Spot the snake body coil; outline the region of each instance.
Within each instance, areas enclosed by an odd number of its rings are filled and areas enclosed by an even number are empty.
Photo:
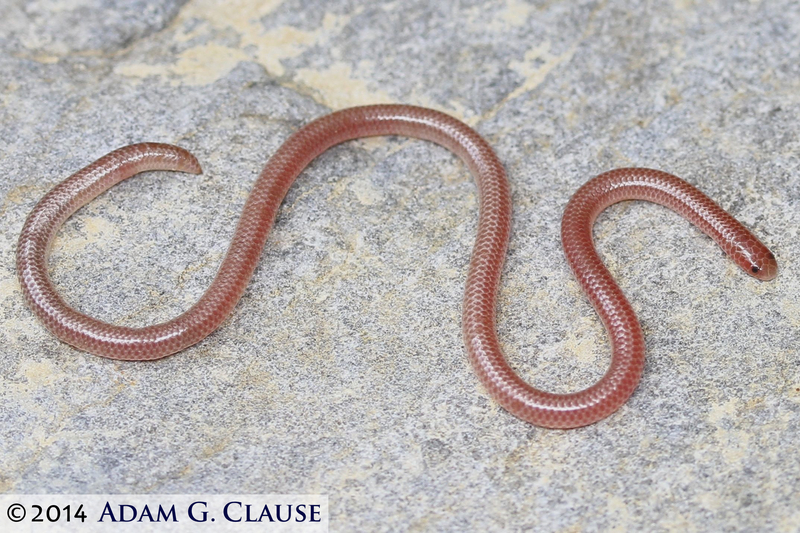
[[[770,279],[778,273],[775,258],[756,237],[701,192],[675,176],[649,169],[621,169],[602,174],[581,187],[569,202],[562,221],[562,241],[570,267],[607,328],[612,344],[612,361],[606,374],[593,387],[571,394],[551,394],[532,388],[511,369],[502,352],[496,335],[495,304],[511,226],[511,198],[504,168],[488,143],[466,124],[439,112],[411,106],[379,105],[342,110],[315,120],[294,133],[268,161],[247,200],[228,251],[212,284],[195,305],[171,321],[138,329],[108,324],[83,314],[68,306],[53,287],[47,272],[47,252],[59,227],[73,212],[121,180],[146,170],[170,170],[201,173],[197,160],[185,150],[170,145],[149,143],[127,146],[109,154],[60,183],[37,204],[24,225],[17,248],[17,271],[26,301],[46,327],[60,339],[80,349],[109,358],[128,360],[153,360],[172,354],[200,341],[216,329],[232,311],[249,282],[282,201],[293,181],[313,159],[333,145],[352,139],[381,135],[403,135],[433,141],[451,150],[462,158],[476,178],[480,199],[479,223],[463,301],[463,332],[469,358],[479,378],[491,395],[511,413],[533,424],[554,428],[569,428],[591,424],[613,413],[630,397],[640,378],[644,363],[644,340],[633,310],[594,249],[591,229],[598,214],[612,203],[630,199],[650,200],[675,210],[712,237],[745,271],[761,279]]]

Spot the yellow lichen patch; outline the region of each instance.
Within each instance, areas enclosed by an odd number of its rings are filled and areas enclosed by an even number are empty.
[[[290,403],[293,398],[292,392],[280,388],[277,384],[275,376],[263,367],[263,365],[252,363],[239,374],[239,381],[235,384],[237,388],[244,390],[250,397],[266,407],[273,405],[277,402],[286,403]],[[283,338],[279,344],[279,339],[275,339],[277,345],[284,346],[288,345]]]
[[[392,102],[393,100],[388,94],[381,91],[369,89],[367,81],[352,77],[352,67],[344,63],[334,63],[327,70],[298,69],[296,77],[298,82],[318,92],[322,103],[333,109],[341,109],[358,105],[363,105]]]
[[[574,354],[578,362],[583,366],[587,366],[595,363],[597,358],[596,349],[603,344],[604,340],[596,335],[598,325],[593,317],[583,317],[578,320],[577,327],[570,329],[567,333],[567,337],[564,342],[564,346],[570,354]]]
[[[490,111],[482,116],[482,120],[489,120],[503,107],[505,103],[525,93],[533,90],[541,84],[552,70],[563,63],[570,61],[576,52],[579,41],[574,44],[562,54],[554,55],[550,52],[550,41],[546,41],[528,50],[521,61],[511,61],[508,66],[526,79],[521,84]]]
[[[232,441],[231,435],[219,435],[219,427],[206,425],[204,426],[205,432],[206,442],[211,442],[211,444],[204,446],[201,452],[201,457],[207,459],[215,456],[225,451]]]
[[[511,61],[508,66],[525,78],[525,81],[510,94],[505,100],[509,100],[514,98],[519,95],[534,89],[543,82],[546,77],[554,68],[563,63],[570,60],[574,55],[577,45],[575,45],[560,55],[554,55],[550,53],[550,43],[547,40],[539,45],[528,50],[525,54],[522,61]]]
[[[181,13],[175,25],[178,29],[173,37],[176,42],[184,43],[212,32],[232,30],[238,34],[239,44],[234,48],[211,42],[195,46],[182,52],[174,63],[152,65],[137,63],[122,64],[114,70],[119,74],[132,77],[161,76],[171,76],[175,85],[182,83],[201,85],[212,83],[229,73],[240,61],[249,60],[259,62],[273,75],[282,76],[285,71],[281,61],[298,55],[340,29],[351,17],[326,14],[320,27],[313,31],[304,31],[287,25],[265,31],[260,20],[280,5],[281,1],[275,0],[257,3],[238,0],[233,2],[200,1],[189,4]],[[192,29],[184,31],[187,22],[197,20],[203,23],[191,25]]]
[[[488,29],[492,31],[501,31],[511,27],[516,27],[524,25],[528,17],[536,8],[532,5],[526,3],[520,0],[507,0],[504,9],[500,11],[490,23]]]
[[[54,64],[56,63],[61,59],[57,56],[46,54],[37,54],[29,58],[35,61],[44,64]]]
[[[374,205],[383,202],[383,195],[381,191],[373,186],[369,179],[357,179],[352,182],[350,188],[353,192],[358,200],[363,205]]]
[[[295,57],[301,53],[316,40],[317,35],[290,27],[284,26],[267,32],[259,37],[256,58],[270,73],[279,76],[285,74],[285,69],[282,64],[282,60]]]
[[[721,421],[727,418],[734,418],[737,412],[738,401],[731,400],[723,404],[716,404],[711,406],[708,416],[708,421],[713,425],[719,425]]]
[[[118,237],[118,231],[115,225],[103,218],[99,217],[85,217],[82,221],[85,234],[84,238],[76,238],[72,237],[64,239],[57,236],[53,246],[60,254],[71,254],[102,238],[111,237],[109,238]]]
[[[20,204],[29,200],[31,196],[40,196],[44,194],[44,189],[39,186],[24,184],[26,185],[20,185],[11,189],[6,195],[3,202],[2,207],[0,207],[0,213],[4,213],[9,204]],[[16,88],[12,90],[17,90]]]
[[[47,386],[65,377],[65,374],[48,360],[35,361],[33,360],[23,360],[20,365],[19,373],[25,377],[28,385],[38,388],[43,386]]]
[[[697,503],[703,508],[712,511],[719,511],[723,504],[723,500],[720,495],[718,491],[710,491],[701,494],[697,496]]]
[[[326,14],[318,28],[308,32],[288,25],[265,30],[262,19],[277,8],[282,2],[275,0],[255,4],[242,0],[223,4],[210,0],[189,3],[181,12],[174,25],[176,29],[173,39],[178,43],[186,43],[217,32],[235,32],[240,40],[235,47],[209,42],[192,47],[179,54],[173,62],[160,64],[122,63],[115,68],[116,74],[136,78],[159,76],[170,78],[172,84],[208,85],[225,76],[241,61],[254,61],[264,66],[271,76],[281,76],[287,73],[282,61],[298,56],[315,45],[323,45],[341,30],[351,19],[363,10],[358,8],[348,15]],[[389,103],[395,101],[386,92],[369,89],[367,81],[358,78],[350,65],[336,61],[324,69],[303,68],[296,71],[295,82],[312,90],[316,99],[330,108],[337,109],[374,103]],[[436,109],[442,107],[424,97],[412,95],[408,101]],[[452,109],[442,110],[451,114],[453,109],[457,110],[456,116],[464,117],[463,109],[456,103],[451,103]],[[372,65],[367,62],[358,69],[369,72]],[[335,60],[340,56],[336,49],[330,49]],[[466,122],[474,124],[480,117],[472,117]]]
[[[694,10],[696,7],[696,0],[673,0],[674,7],[678,10]]]
[[[9,276],[3,279],[0,279],[0,302],[6,298],[11,297],[17,297],[21,290],[18,280],[15,276]]]
[[[19,318],[5,320],[2,340],[10,346],[21,346],[21,339],[33,334],[38,335],[41,330],[31,316],[25,319]],[[32,330],[38,330],[36,333]]]
[[[192,85],[204,85],[212,83],[228,74],[240,61],[249,59],[245,53],[239,50],[211,43],[191,48],[182,53],[175,63],[166,65],[132,64],[123,64],[116,67],[115,72],[124,76],[144,78],[150,76],[156,76],[175,77],[173,85],[184,83]]]
[[[631,515],[628,504],[624,499],[616,495],[610,495],[607,500],[607,514],[611,516],[619,523],[631,523]],[[621,531],[625,528],[618,528],[614,531]]]
[[[219,29],[232,28],[247,28],[255,24],[263,17],[271,13],[282,4],[284,0],[263,0],[256,2],[249,0],[234,0],[223,2],[216,0],[198,0],[188,4],[182,11],[180,15],[181,20],[201,19],[206,20],[215,27]]]
[[[323,19],[321,27],[312,32],[306,32],[290,26],[279,27],[265,32],[259,27],[246,29],[242,36],[244,45],[254,46],[256,50],[255,59],[267,68],[270,73],[276,75],[282,75],[286,72],[280,61],[297,56],[314,44],[322,42],[342,28],[352,16],[339,16],[328,13]]]
[[[179,59],[172,69],[172,73],[181,77],[184,82],[193,85],[207,85],[225,76],[241,61],[247,59],[246,54],[240,50],[209,43],[209,44],[192,48],[187,50],[181,54]]]

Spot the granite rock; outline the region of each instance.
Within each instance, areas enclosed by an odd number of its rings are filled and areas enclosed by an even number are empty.
[[[0,491],[27,493],[328,493],[334,530],[500,530],[797,531],[800,526],[800,172],[800,7],[795,1],[642,3],[633,1],[355,2],[346,0],[186,1],[15,0],[0,7],[0,218],[0,422]],[[529,426],[500,409],[480,386],[465,357],[460,330],[460,303],[477,217],[476,189],[465,166],[444,148],[395,136],[356,141],[333,148],[312,163],[288,194],[253,280],[232,317],[211,337],[179,354],[151,363],[114,362],[80,352],[53,338],[25,307],[14,271],[14,246],[27,212],[52,185],[114,148],[139,141],[173,142],[194,152],[205,169],[201,176],[151,172],[122,183],[82,209],[64,225],[51,255],[51,276],[68,301],[90,315],[119,324],[144,325],[172,318],[196,301],[215,274],[250,186],[266,160],[292,131],[333,109],[379,102],[411,103],[441,109],[469,123],[488,139],[506,165],[513,188],[515,222],[499,303],[499,334],[511,364],[533,385],[556,392],[577,391],[600,378],[610,360],[606,334],[564,262],[559,240],[559,217],[572,192],[593,175],[620,166],[648,166],[672,172],[697,185],[772,246],[782,268],[777,279],[766,284],[745,276],[704,234],[666,209],[638,202],[619,203],[600,216],[595,232],[598,249],[638,312],[647,338],[647,363],[641,384],[626,406],[604,421],[576,431],[552,431]]]

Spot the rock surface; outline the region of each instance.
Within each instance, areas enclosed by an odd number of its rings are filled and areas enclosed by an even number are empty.
[[[800,4],[785,1],[646,4],[631,2],[354,2],[346,1],[13,1],[0,5],[0,218],[0,302],[0,491],[86,493],[328,493],[334,530],[575,530],[796,531],[800,524],[800,143]],[[590,428],[558,432],[529,426],[499,408],[479,385],[465,357],[460,330],[460,301],[477,218],[475,187],[464,165],[443,148],[402,137],[355,141],[330,150],[313,163],[290,191],[251,284],[233,316],[211,337],[180,354],[152,363],[114,362],[79,352],[51,337],[25,307],[14,271],[15,242],[26,215],[48,188],[115,147],[145,140],[177,143],[196,154],[206,170],[201,177],[153,172],[122,183],[78,212],[64,227],[51,254],[52,277],[68,301],[90,315],[125,325],[144,325],[167,319],[188,308],[210,284],[250,187],[267,158],[294,129],[333,109],[379,102],[411,103],[441,109],[471,124],[494,145],[513,183],[515,220],[499,305],[499,334],[512,365],[534,385],[556,392],[576,391],[599,379],[610,359],[605,332],[568,270],[559,243],[559,216],[571,193],[593,175],[618,166],[648,166],[670,171],[697,185],[757,233],[776,253],[782,270],[775,282],[761,283],[743,274],[705,235],[673,213],[647,203],[621,203],[602,215],[596,227],[597,247],[637,310],[647,338],[647,365],[639,389],[620,411]]]

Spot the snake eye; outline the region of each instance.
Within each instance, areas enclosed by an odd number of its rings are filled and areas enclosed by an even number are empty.
[[[753,273],[758,273],[760,269],[756,266],[753,266],[751,269]]]

